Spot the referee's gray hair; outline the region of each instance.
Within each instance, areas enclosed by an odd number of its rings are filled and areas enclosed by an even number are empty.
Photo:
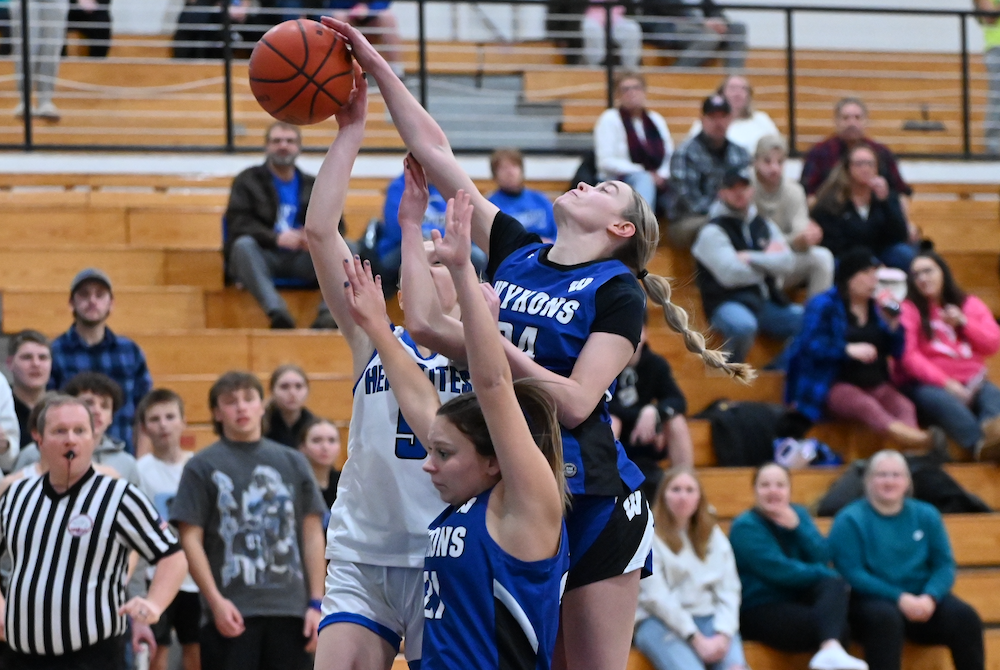
[[[44,396],[41,402],[45,404],[38,413],[37,418],[37,431],[39,435],[44,435],[45,427],[49,411],[56,407],[71,405],[78,405],[86,410],[92,432],[94,429],[93,417],[88,407],[80,398],[64,394],[55,394],[45,398]]]
[[[907,493],[911,493],[913,484],[908,464],[905,457],[898,451],[893,449],[884,449],[879,451],[869,458],[864,474],[864,484],[866,496],[871,481],[874,477],[875,469],[884,461],[890,460],[898,462],[902,465],[909,484]]]

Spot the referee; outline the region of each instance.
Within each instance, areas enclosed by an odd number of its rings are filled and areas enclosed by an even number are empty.
[[[8,644],[3,657],[3,670],[124,670],[126,615],[141,623],[153,624],[175,596],[188,568],[179,544],[147,498],[127,481],[97,474],[90,463],[94,447],[92,416],[79,399],[58,395],[47,402],[37,419],[39,447],[50,470],[44,475],[17,480],[0,499],[0,549],[12,555],[13,569],[4,609],[2,632]],[[158,567],[147,597],[125,601],[126,574],[129,554],[133,549]]]

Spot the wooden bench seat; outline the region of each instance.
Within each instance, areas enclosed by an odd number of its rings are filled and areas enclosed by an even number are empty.
[[[735,468],[701,467],[699,473],[707,497],[715,507],[720,518],[729,519],[753,506],[753,495],[752,486],[753,468]],[[944,466],[945,470],[964,487],[980,496],[987,504],[996,509],[1000,509],[1000,470],[994,464],[965,463],[952,463]],[[794,469],[792,481],[792,501],[809,506],[819,500],[843,471],[843,467],[823,468]]]

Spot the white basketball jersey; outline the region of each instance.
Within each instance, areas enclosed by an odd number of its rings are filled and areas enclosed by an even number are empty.
[[[422,469],[426,455],[424,448],[413,435],[401,413],[382,366],[379,355],[376,351],[354,388],[352,417],[349,431],[348,458],[339,481],[337,499],[333,506],[327,533],[327,558],[373,565],[422,568],[426,549],[428,526],[446,507],[427,474]],[[456,368],[447,357],[439,354],[421,357],[415,344],[402,327],[395,327],[395,334],[414,360],[425,370],[443,402],[471,389],[468,370]]]

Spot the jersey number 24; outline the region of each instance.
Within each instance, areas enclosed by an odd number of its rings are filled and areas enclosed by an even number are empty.
[[[534,359],[535,351],[535,346],[538,333],[538,328],[533,326],[525,326],[515,340],[514,325],[508,322],[499,321],[498,325],[501,333],[506,339],[517,345],[519,349],[527,354],[530,358]]]

